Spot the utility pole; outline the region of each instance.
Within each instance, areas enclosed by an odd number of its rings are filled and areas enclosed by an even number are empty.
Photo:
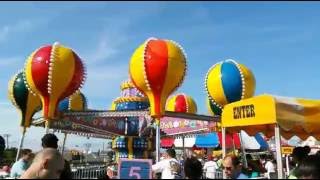
[[[4,138],[6,138],[6,144],[7,142],[6,149],[9,149],[9,137],[12,135],[8,134],[3,134]]]

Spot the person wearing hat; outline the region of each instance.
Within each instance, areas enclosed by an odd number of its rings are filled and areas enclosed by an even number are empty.
[[[208,161],[204,163],[203,169],[205,173],[206,179],[215,179],[215,174],[218,168],[218,166],[217,162],[214,161],[213,159],[214,159],[212,155],[208,155]]]
[[[47,148],[51,148],[58,149],[58,143],[59,139],[53,134],[45,134],[42,138],[42,145],[43,149]],[[68,161],[67,160],[63,160],[65,161],[64,166],[64,168],[61,174],[60,179],[72,179],[72,173],[70,165]]]

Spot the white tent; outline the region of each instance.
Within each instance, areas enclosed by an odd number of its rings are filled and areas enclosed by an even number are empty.
[[[242,142],[242,146],[243,145],[245,149],[255,150],[259,150],[261,146],[257,141],[255,137],[253,136],[249,136],[245,131],[241,131],[240,133]]]
[[[311,136],[304,141],[302,141],[301,146],[311,146],[309,147],[319,146],[320,144],[320,142],[315,139],[315,138]]]
[[[192,148],[194,146],[196,137],[193,135],[189,136],[186,136],[184,139],[184,147],[187,148]],[[183,141],[182,137],[177,137],[179,138],[175,138],[174,142],[174,146],[177,147],[182,148],[183,146]]]

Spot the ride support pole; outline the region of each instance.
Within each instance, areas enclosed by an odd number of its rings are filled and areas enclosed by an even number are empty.
[[[275,126],[275,140],[276,146],[277,162],[278,178],[278,179],[282,179],[284,178],[283,175],[283,166],[282,162],[281,147],[281,140],[280,129],[277,123]]]
[[[159,162],[160,160],[160,118],[156,118],[155,121],[156,119],[156,162]]]
[[[45,121],[45,129],[46,127],[45,132],[47,134],[49,134],[50,122],[47,118]]]
[[[26,130],[27,129],[23,128],[21,137],[19,146],[16,156],[16,161],[20,160],[19,159],[19,155],[21,150],[23,146],[24,139],[26,131]]]

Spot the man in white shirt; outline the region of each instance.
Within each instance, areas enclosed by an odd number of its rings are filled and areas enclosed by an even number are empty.
[[[266,173],[266,177],[269,179],[271,179],[271,175],[272,173],[276,173],[276,172],[275,168],[276,170],[274,163],[271,161],[273,161],[271,157],[269,157],[265,165],[265,168],[267,172]]]
[[[218,168],[217,162],[213,161],[213,158],[210,154],[208,157],[208,161],[204,163],[204,165],[203,169],[206,174],[206,178],[209,179],[215,179],[215,173]]]
[[[165,158],[161,161],[152,166],[152,171],[155,173],[162,173],[161,178],[162,179],[174,179],[180,176],[181,168],[179,163],[176,158],[176,153],[174,149],[168,149],[165,154],[164,156]]]

